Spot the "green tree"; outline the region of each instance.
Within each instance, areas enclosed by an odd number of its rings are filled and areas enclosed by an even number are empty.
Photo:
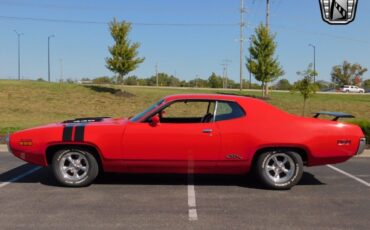
[[[180,80],[177,78],[171,75],[169,75],[165,73],[158,73],[158,85],[161,86],[169,86],[176,87],[180,86]],[[153,86],[155,86],[157,83],[157,76],[155,75],[147,79],[147,81],[148,85]]]
[[[276,49],[275,35],[271,35],[269,31],[265,26],[261,24],[255,31],[256,34],[252,36],[252,43],[249,51],[252,57],[247,59],[247,67],[249,71],[253,73],[256,79],[257,80],[262,82],[263,94],[264,97],[268,96],[268,83],[273,81],[284,74],[284,72],[277,59],[273,57]]]
[[[318,89],[321,91],[326,91],[331,90],[335,88],[335,86],[333,86],[333,83],[322,80],[318,80],[320,81],[316,81],[315,84],[316,84]]]
[[[303,98],[303,108],[302,115],[305,116],[306,105],[306,101],[310,98],[315,94],[317,90],[317,86],[313,81],[313,77],[318,74],[312,69],[312,64],[310,64],[306,70],[297,72],[297,76],[298,75],[304,78],[303,79],[296,82],[295,83],[292,91],[299,91]]]
[[[209,87],[209,83],[208,80],[202,79],[198,77],[194,79],[189,81],[188,85],[190,86],[188,87],[204,88]]]
[[[289,81],[290,80],[284,79],[282,79],[277,82],[275,87],[277,88],[275,89],[282,90],[291,90],[292,86]]]
[[[130,76],[126,78],[124,82],[125,82],[126,85],[138,85],[138,77],[136,76]]]
[[[356,63],[354,64],[349,63],[348,61],[344,61],[341,65],[337,65],[333,67],[331,73],[331,77],[333,82],[340,86],[344,85],[348,85],[355,84],[356,77],[361,77],[367,70],[368,69],[361,66],[362,65]]]
[[[370,79],[366,79],[368,80],[363,81],[363,86],[365,90],[370,90]]]
[[[212,73],[210,77],[209,76],[208,81],[209,87],[214,88],[222,88],[223,86],[223,81],[222,77],[218,76],[214,73]]]
[[[189,83],[185,80],[182,80],[180,83],[180,87],[189,87]]]
[[[140,44],[135,42],[133,43],[129,40],[128,36],[131,30],[131,24],[124,21],[120,22],[119,23],[115,18],[109,25],[111,36],[113,37],[115,44],[108,48],[111,55],[111,57],[106,58],[106,67],[110,70],[117,74],[116,83],[123,83],[124,76],[130,72],[136,69],[144,60],[144,58],[138,58],[138,49],[140,46]]]

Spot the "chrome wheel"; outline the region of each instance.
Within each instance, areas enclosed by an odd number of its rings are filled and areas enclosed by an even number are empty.
[[[63,155],[59,162],[59,169],[62,176],[66,179],[73,181],[79,181],[87,177],[89,169],[89,163],[87,159],[83,153],[75,151],[70,151],[72,152],[68,152]]]
[[[295,171],[295,165],[293,159],[288,155],[284,153],[277,153],[271,155],[266,159],[264,167],[265,171],[265,173],[268,177],[270,179],[273,181],[278,184],[285,183],[292,179],[293,176]]]

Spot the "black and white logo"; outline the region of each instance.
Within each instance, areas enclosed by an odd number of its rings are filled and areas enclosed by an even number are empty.
[[[353,21],[355,18],[358,0],[319,0],[322,14],[322,17],[324,21],[330,24],[347,24]]]

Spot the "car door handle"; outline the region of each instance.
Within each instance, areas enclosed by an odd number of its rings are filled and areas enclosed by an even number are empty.
[[[211,129],[203,129],[203,131],[201,132],[206,133],[212,133],[214,131]]]

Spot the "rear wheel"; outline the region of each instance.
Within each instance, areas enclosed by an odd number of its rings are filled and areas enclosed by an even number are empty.
[[[267,187],[272,189],[283,190],[289,189],[299,182],[302,176],[303,172],[303,164],[302,159],[299,154],[293,151],[279,150],[263,152],[259,157],[255,166],[256,172],[261,182]]]
[[[65,186],[74,187],[81,187],[86,186],[92,183],[97,176],[99,171],[99,167],[97,162],[94,156],[89,152],[77,149],[65,149],[57,152],[54,156],[52,162],[52,167],[53,173],[58,182]]]

